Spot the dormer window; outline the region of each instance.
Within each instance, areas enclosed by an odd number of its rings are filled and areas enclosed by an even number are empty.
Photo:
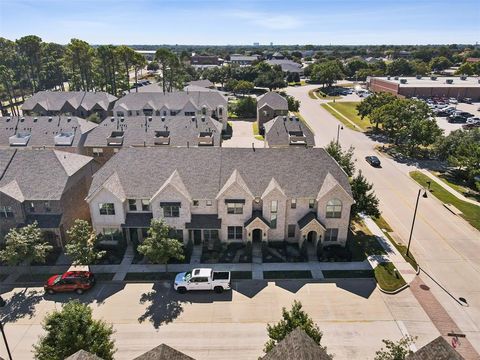
[[[10,137],[9,138],[9,142],[10,146],[26,146],[28,143],[31,136],[31,134],[25,133],[20,133],[20,132]]]
[[[155,131],[155,135],[154,142],[155,145],[169,145],[170,143],[170,132],[168,131]]]
[[[124,132],[122,131],[112,131],[111,135],[107,138],[107,145],[112,146],[122,146],[124,138]]]
[[[214,144],[213,133],[211,132],[200,132],[199,136],[198,137],[198,146],[213,146]]]
[[[290,145],[305,145],[307,144],[306,140],[306,136],[304,135],[303,131],[299,130],[301,131],[289,131],[289,141]]]
[[[61,132],[54,137],[56,147],[57,146],[71,146],[73,142],[74,138],[74,133],[72,132]]]

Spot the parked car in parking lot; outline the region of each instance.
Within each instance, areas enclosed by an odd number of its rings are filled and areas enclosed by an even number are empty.
[[[458,104],[458,100],[455,98],[449,98],[449,103],[452,104]]]
[[[472,104],[473,100],[471,98],[465,97],[467,98],[464,98],[461,100],[463,103]]]
[[[44,285],[44,289],[46,293],[53,294],[59,292],[76,292],[77,294],[81,294],[85,291],[89,290],[95,283],[95,278],[93,273],[89,271],[68,271],[63,274],[51,276]]]
[[[455,108],[451,107],[445,107],[447,108],[438,109],[433,111],[434,115],[440,117],[445,117],[451,115],[454,111],[455,113]]]
[[[466,118],[474,117],[474,115],[468,112],[464,111],[457,111],[453,114],[456,115],[462,116]]]
[[[448,117],[448,122],[451,123],[466,123],[467,119],[466,117],[460,115],[454,114]]]
[[[377,156],[368,156],[365,159],[371,166],[376,167],[380,167],[381,165],[381,163]]]

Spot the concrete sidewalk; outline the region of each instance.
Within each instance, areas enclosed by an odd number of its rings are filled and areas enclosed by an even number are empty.
[[[365,224],[377,239],[386,252],[386,255],[376,256],[370,256],[369,261],[372,268],[374,268],[380,263],[389,261],[393,263],[406,282],[408,284],[412,282],[415,278],[417,274],[410,264],[407,262],[388,238],[373,220],[369,217],[362,217]]]

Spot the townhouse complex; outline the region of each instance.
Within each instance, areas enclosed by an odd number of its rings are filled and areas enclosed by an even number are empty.
[[[321,148],[259,149],[237,148],[131,148],[123,149],[95,174],[87,199],[89,204],[93,227],[99,233],[110,234],[123,232],[128,241],[141,241],[145,235],[152,218],[163,218],[169,226],[175,229],[175,236],[185,243],[191,241],[197,244],[219,240],[223,242],[263,242],[285,240],[301,245],[305,241],[315,244],[345,244],[353,200],[347,176],[333,159]]]

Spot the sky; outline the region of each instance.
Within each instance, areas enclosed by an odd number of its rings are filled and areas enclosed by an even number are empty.
[[[79,38],[93,44],[139,44],[250,45],[256,42],[263,44],[301,45],[306,44],[324,45],[425,44],[472,44],[480,41],[480,0],[284,0],[49,0],[0,0],[0,36],[13,40],[29,34],[39,35],[44,41],[66,44],[73,38]]]

